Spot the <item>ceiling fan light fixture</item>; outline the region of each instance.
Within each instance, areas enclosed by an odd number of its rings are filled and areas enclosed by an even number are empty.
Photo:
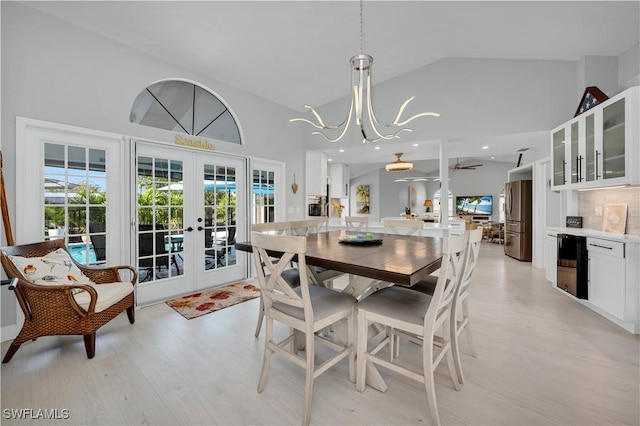
[[[395,153],[397,160],[392,163],[387,164],[385,167],[386,171],[393,172],[405,171],[409,171],[413,169],[413,163],[406,162],[400,159],[403,153]]]

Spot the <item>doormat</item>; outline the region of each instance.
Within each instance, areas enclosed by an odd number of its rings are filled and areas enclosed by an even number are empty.
[[[217,311],[260,296],[260,290],[258,286],[244,282],[232,284],[203,291],[168,301],[166,303],[185,318],[189,320],[195,318]]]

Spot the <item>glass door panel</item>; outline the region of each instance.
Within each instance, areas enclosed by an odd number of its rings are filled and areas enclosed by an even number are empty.
[[[608,179],[625,177],[625,99],[621,99],[611,105],[603,107],[603,178]]]
[[[557,186],[566,184],[565,175],[565,129],[561,129],[554,133],[552,137],[553,155],[553,185]]]
[[[44,215],[45,231],[42,239],[64,239],[71,254],[77,262],[88,265],[106,264],[107,184],[106,150],[80,146],[73,146],[45,141],[44,146],[44,179],[43,183],[44,195]]]
[[[184,269],[181,245],[177,243],[177,235],[183,235],[183,222],[182,217],[183,207],[183,191],[181,183],[183,174],[183,161],[166,158],[144,156],[139,156],[137,173],[138,215],[138,270],[140,283],[178,276],[184,274]]]
[[[596,159],[595,136],[595,123],[594,114],[591,114],[585,117],[585,134],[586,148],[585,159],[586,157],[585,166],[586,181],[594,181],[596,178]]]

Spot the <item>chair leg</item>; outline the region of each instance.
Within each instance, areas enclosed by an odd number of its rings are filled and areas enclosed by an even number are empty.
[[[477,353],[473,339],[470,327],[469,309],[468,305],[468,301],[466,298],[462,303],[462,308],[463,320],[465,323],[464,327],[465,329],[468,342],[473,357],[477,359]]]
[[[433,361],[433,342],[426,338],[423,347],[423,370],[427,400],[432,420],[434,424],[440,426],[440,422],[436,399],[433,369],[432,365]]]
[[[310,423],[311,408],[313,389],[313,384],[315,369],[314,354],[315,356],[314,333],[308,328],[305,334],[306,338],[305,340],[306,346],[306,372],[305,395],[303,418],[303,425],[309,425]]]
[[[256,338],[259,336],[261,329],[263,321],[264,315],[264,304],[262,296],[260,296],[260,302],[258,318],[255,332],[255,336]]]
[[[19,348],[20,348],[21,344],[12,343],[9,348],[3,359],[2,363],[8,363],[12,358]]]
[[[364,311],[358,310],[357,315],[357,331],[356,335],[357,341],[356,366],[356,389],[361,392],[365,391],[366,373],[366,359],[365,354],[367,347],[367,333],[368,331],[366,314]]]
[[[355,373],[356,375],[355,367],[356,355],[356,351],[354,347],[354,333],[355,335],[354,313],[347,319],[347,328],[348,326],[347,335],[347,345],[349,348],[349,380],[354,384],[356,380]]]
[[[451,351],[453,359],[453,363],[455,367],[455,372],[458,380],[460,384],[464,384],[465,382],[464,376],[461,364],[460,352],[459,347],[458,334],[457,330],[453,329],[451,340]]]
[[[265,347],[263,359],[263,364],[257,391],[260,393],[263,391],[265,386],[270,362],[270,358],[273,351],[270,347],[270,344],[272,344],[273,334],[273,320],[270,318],[266,318],[265,343]]]
[[[132,305],[126,309],[127,314],[130,324],[134,324],[135,322],[135,307]]]
[[[89,359],[93,359],[95,355],[95,345],[96,333],[94,332],[90,334],[83,335],[87,356]]]

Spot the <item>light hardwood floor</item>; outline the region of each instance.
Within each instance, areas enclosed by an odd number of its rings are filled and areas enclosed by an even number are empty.
[[[304,371],[276,355],[272,360],[266,387],[261,395],[256,391],[261,365],[264,333],[257,339],[253,337],[259,301],[255,299],[188,322],[164,303],[137,310],[137,322],[131,326],[123,314],[97,332],[96,358],[87,360],[81,337],[46,337],[23,345],[9,364],[1,364],[1,424],[63,424],[92,425],[147,424],[299,424],[302,420]],[[436,371],[436,391],[442,424],[495,425],[575,425],[640,424],[640,339],[555,290],[544,278],[544,272],[503,255],[501,245],[483,242],[471,293],[471,322],[479,358],[472,358],[462,335],[462,361],[467,382],[459,392],[454,390],[444,362]],[[348,380],[346,360],[315,380],[311,423],[328,425],[395,424],[431,424],[423,385],[382,369],[389,388],[385,394],[369,388],[360,394]],[[7,409],[69,409],[69,420],[9,420]],[[403,341],[400,355],[416,360],[417,346]],[[9,346],[7,341],[2,346],[3,356]]]

